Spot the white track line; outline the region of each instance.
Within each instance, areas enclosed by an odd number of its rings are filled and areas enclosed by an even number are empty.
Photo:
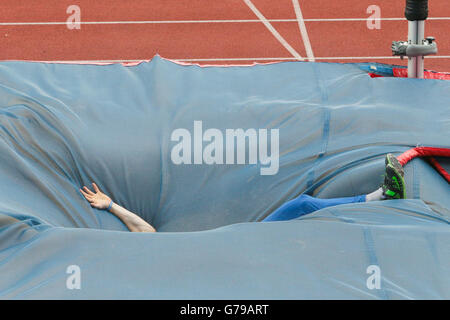
[[[130,21],[82,21],[78,23],[81,24],[90,25],[97,24],[160,24],[189,24],[212,23],[261,23],[261,20],[257,19],[249,19],[247,20],[174,20],[170,20]],[[68,22],[4,22],[0,24],[0,26],[5,26],[38,25],[66,25]],[[297,19],[274,19],[272,20],[266,20],[273,22],[295,22]]]
[[[200,62],[229,61],[294,61],[298,59],[291,57],[269,57],[267,58],[255,57],[252,58],[188,58],[172,59],[168,58],[168,60],[183,62]],[[122,63],[146,61],[152,60],[150,59],[112,59],[110,60],[39,60],[39,62],[58,63]],[[392,56],[366,56],[364,57],[315,57],[316,60],[369,60],[378,59],[382,60],[389,59],[400,59]],[[426,56],[425,59],[450,59],[450,55],[446,56]],[[1,61],[28,61],[26,60],[14,60],[11,59],[7,60],[0,60]],[[30,61],[38,61],[36,60],[27,60]]]
[[[281,44],[298,60],[303,60],[303,59],[299,53],[289,45],[287,41],[281,36],[271,24],[253,4],[250,0],[243,0],[246,4],[253,12],[266,27]]]
[[[78,24],[85,25],[122,24],[186,24],[209,23],[259,23],[262,21],[258,19],[248,19],[244,20],[169,20],[127,21],[82,21]],[[22,26],[45,25],[66,25],[68,22],[0,22],[0,26]],[[302,19],[306,22],[343,22],[362,21],[366,21],[368,18],[342,18],[320,19],[316,19]],[[266,19],[267,22],[294,22],[298,23],[298,19]],[[406,18],[380,18],[372,20],[389,21],[406,21]],[[450,20],[450,17],[430,17],[426,20]]]
[[[183,59],[168,59],[170,60],[191,62],[200,61],[273,61],[277,60],[282,61],[289,61],[296,60],[295,58],[287,57],[279,57],[275,58],[205,58]],[[364,56],[360,57],[315,57],[315,60],[358,60],[379,59],[399,59],[398,57],[390,56]],[[450,56],[427,56],[424,58],[431,59],[429,58],[440,59],[446,59],[450,58]],[[135,61],[137,60],[132,60]]]
[[[309,38],[301,9],[298,0],[292,0],[292,1],[294,8],[295,13],[297,18],[300,31],[303,42],[307,55],[308,59],[313,62],[315,61],[313,52]]]
[[[309,19],[304,19],[305,22],[340,22],[363,21],[367,21],[368,18],[332,18],[328,19],[324,18],[325,19],[316,18],[317,19],[313,18]],[[371,20],[379,21],[406,21],[406,18],[371,18]],[[428,17],[427,20],[450,20],[450,17]]]

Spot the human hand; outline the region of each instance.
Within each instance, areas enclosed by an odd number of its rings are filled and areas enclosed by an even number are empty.
[[[93,188],[95,192],[95,193],[90,190],[85,186],[83,186],[84,192],[81,188],[80,191],[86,199],[86,200],[90,202],[91,206],[100,209],[107,209],[109,206],[111,202],[111,198],[106,195],[107,194],[102,193],[98,187],[95,183],[92,183]]]

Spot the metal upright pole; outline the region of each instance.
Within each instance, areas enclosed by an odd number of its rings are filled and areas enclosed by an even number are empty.
[[[393,41],[391,47],[393,56],[400,56],[402,60],[405,56],[408,57],[408,78],[424,78],[424,57],[430,55],[437,54],[438,50],[434,37],[430,36],[425,39],[425,21],[428,16],[428,0],[406,0],[405,16],[408,21],[408,41]]]
[[[408,21],[408,43],[409,45],[413,44],[417,44],[417,33],[418,25],[417,21]],[[414,56],[412,57],[408,57],[408,77],[411,78],[416,78],[417,74],[417,58],[418,57]]]
[[[428,0],[406,0],[405,16],[408,21],[408,45],[424,45],[425,43],[424,35],[425,29],[425,21],[428,16]],[[423,78],[424,74],[424,55],[410,56],[408,54],[408,78]]]
[[[423,45],[425,42],[425,20],[419,20],[421,21],[417,21],[417,44]],[[416,77],[419,78],[424,78],[424,61],[425,57],[423,55],[417,57]]]

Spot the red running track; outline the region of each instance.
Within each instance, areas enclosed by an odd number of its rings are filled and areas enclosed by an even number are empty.
[[[166,58],[205,64],[243,64],[290,60],[307,59],[305,34],[301,34],[294,6],[295,0],[254,0],[250,1],[283,39],[277,38],[259,19],[244,0],[213,1],[209,0],[137,0],[129,1],[107,0],[80,0],[76,1],[60,0],[35,1],[29,0],[2,0],[0,4],[0,60],[79,61],[120,61],[147,60],[158,54]],[[407,62],[391,56],[390,45],[393,40],[407,40],[407,23],[404,19],[404,0],[379,1],[371,0],[300,0],[299,2],[311,48],[315,61],[342,62],[372,61],[403,65]],[[426,58],[425,68],[439,71],[450,71],[450,43],[448,34],[450,23],[450,8],[445,0],[432,0],[430,4],[430,18],[426,23],[426,35],[436,36],[439,49],[438,57]],[[65,23],[69,15],[65,11],[73,3],[81,8],[81,29],[69,30]],[[381,29],[368,30],[366,18],[370,15],[366,9],[371,5],[378,5],[381,10],[381,18],[395,20],[381,20]],[[361,19],[357,21],[347,20],[333,21],[328,19]],[[286,44],[293,49],[288,51]]]

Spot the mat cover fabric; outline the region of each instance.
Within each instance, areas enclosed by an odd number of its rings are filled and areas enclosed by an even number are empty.
[[[373,191],[382,184],[385,153],[398,155],[416,146],[450,148],[450,81],[391,78],[371,78],[356,64],[289,62],[248,67],[212,67],[184,66],[156,57],[150,62],[135,66],[109,65],[104,66],[15,62],[0,62],[0,299],[442,299],[450,299],[450,191],[448,182],[426,161],[417,157],[404,166],[407,199],[342,205],[323,209],[290,221],[264,223],[260,222],[278,207],[303,193],[320,198],[355,196]],[[90,207],[77,189],[94,182],[117,203],[136,213],[154,226],[159,232],[146,234],[128,232],[124,224],[110,213]],[[240,153],[236,143],[231,150],[226,148],[226,131],[238,129],[257,134],[258,153],[245,144],[245,161],[226,161],[226,154]],[[215,152],[223,151],[221,165],[219,155],[211,153],[212,135],[216,138]],[[187,132],[184,148],[180,154],[180,134]],[[435,158],[449,172],[448,158]],[[79,287],[69,285],[76,274]],[[265,132],[268,144],[260,143]],[[213,156],[220,163],[210,163]],[[260,151],[269,151],[264,158]],[[267,162],[271,150],[274,156]]]

